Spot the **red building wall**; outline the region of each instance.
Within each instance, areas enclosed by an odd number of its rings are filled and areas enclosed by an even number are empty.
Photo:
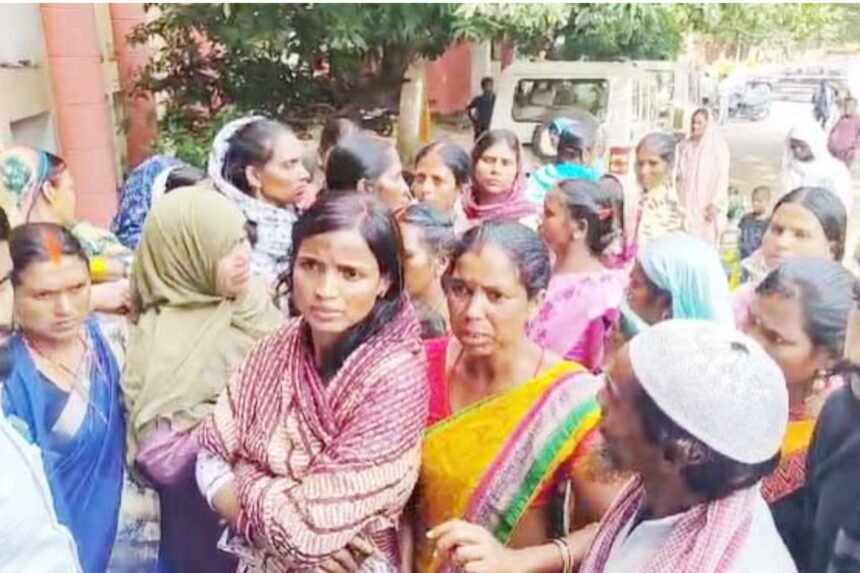
[[[47,53],[47,58],[54,98],[61,152],[75,180],[78,216],[101,225],[107,224],[113,215],[117,201],[117,182],[114,167],[114,143],[111,120],[102,69],[102,56],[97,30],[93,4],[46,4],[40,6]]]
[[[469,43],[465,42],[458,42],[450,47],[444,54],[429,64],[426,69],[426,77],[428,89],[428,98],[431,110],[437,113],[448,114],[463,110],[475,94],[471,94],[471,79],[472,75],[471,50]]]

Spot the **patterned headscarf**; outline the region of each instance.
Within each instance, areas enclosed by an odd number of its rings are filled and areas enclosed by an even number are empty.
[[[15,147],[0,153],[0,208],[4,209],[11,225],[16,226],[25,222],[37,199],[39,191],[49,175],[49,168],[48,157],[44,152],[26,147]]]
[[[163,194],[169,173],[176,167],[182,165],[180,161],[170,156],[156,155],[151,157],[136,167],[130,174],[123,185],[121,192],[119,205],[111,226],[111,230],[124,245],[131,249],[136,248],[142,231],[143,224],[149,212],[154,199]]]
[[[298,210],[293,207],[278,207],[250,196],[238,189],[224,177],[224,166],[231,139],[235,133],[248,124],[265,118],[261,116],[250,116],[230,122],[222,128],[213,141],[208,163],[208,174],[216,189],[238,206],[247,220],[253,223],[256,227],[257,238],[252,257],[252,268],[255,274],[263,277],[268,285],[275,286],[281,274],[287,270],[292,243],[292,228],[298,218]]]

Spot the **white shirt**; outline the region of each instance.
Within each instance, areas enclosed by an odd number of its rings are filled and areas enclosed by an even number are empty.
[[[770,509],[759,493],[754,500],[753,518],[749,534],[739,556],[728,573],[796,573],[797,570],[774,524]],[[631,532],[632,520],[624,526],[615,541],[604,569],[602,573],[634,573],[641,570],[669,537],[673,527],[681,518],[681,514],[659,519],[643,521]]]
[[[69,531],[57,520],[39,449],[25,440],[5,417],[0,412],[0,460],[4,461],[0,475],[0,551],[0,573],[77,573],[81,571],[78,559],[76,545]]]

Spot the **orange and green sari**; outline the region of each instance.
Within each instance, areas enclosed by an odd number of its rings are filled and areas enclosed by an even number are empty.
[[[772,504],[793,493],[805,485],[806,477],[806,461],[808,449],[812,440],[816,419],[812,418],[790,420],[782,443],[780,463],[773,473],[765,478],[762,482],[762,495],[767,502]]]
[[[582,367],[572,362],[562,362],[536,378],[506,393],[489,398],[432,425],[426,433],[422,453],[422,467],[417,488],[416,511],[420,528],[430,529],[450,519],[459,518],[485,527],[502,543],[509,542],[523,516],[580,454],[599,421],[599,409],[596,399],[599,382]],[[432,558],[432,547],[420,533],[416,538],[416,562],[421,573],[450,570],[437,567]]]

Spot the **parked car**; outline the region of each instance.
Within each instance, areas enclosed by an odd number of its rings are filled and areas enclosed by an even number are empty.
[[[515,132],[523,143],[542,161],[551,161],[554,155],[553,144],[545,125],[555,118],[592,116],[598,124],[598,144],[595,150],[596,159],[611,173],[619,177],[628,189],[634,182],[633,166],[635,146],[644,135],[659,128],[657,82],[655,77],[631,62],[593,62],[544,61],[540,62],[517,62],[506,68],[497,83],[496,98],[490,129],[504,128]]]

